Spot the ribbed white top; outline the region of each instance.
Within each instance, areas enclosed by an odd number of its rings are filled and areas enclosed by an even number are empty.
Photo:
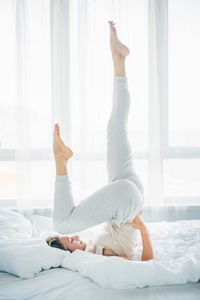
[[[99,246],[105,248],[105,249],[109,249],[116,253],[118,255],[132,257],[134,254],[134,250],[137,245],[138,237],[138,230],[128,224],[122,224],[118,227],[113,223],[108,221],[105,226],[104,229],[100,235],[94,240],[94,244],[99,247]]]

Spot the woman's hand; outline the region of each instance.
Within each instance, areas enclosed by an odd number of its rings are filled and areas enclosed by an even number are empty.
[[[142,216],[142,209],[139,214],[136,216],[134,220],[130,222],[126,222],[126,224],[128,224],[134,227],[135,228],[140,230],[144,228],[145,226],[144,222],[143,222],[142,218],[141,214]]]

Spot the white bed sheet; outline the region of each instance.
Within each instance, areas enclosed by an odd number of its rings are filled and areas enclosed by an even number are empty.
[[[0,300],[19,300],[28,299],[63,300],[67,299],[76,300],[120,300],[189,300],[200,300],[200,281],[196,283],[191,283],[176,285],[155,286],[142,288],[125,289],[121,290],[102,288],[88,278],[81,276],[78,272],[61,268],[56,268],[50,270],[41,272],[34,277],[29,279],[23,279],[8,273],[0,272]],[[87,240],[95,232],[96,235],[96,229],[95,227],[85,232],[81,232],[80,236],[83,240]],[[49,234],[48,229],[51,233],[52,228],[47,224],[40,233],[36,233],[42,237],[44,237]],[[41,230],[41,222],[39,222],[39,227]]]
[[[120,300],[194,300],[200,300],[200,282],[196,283],[190,283],[183,285],[167,285],[159,287],[155,287],[137,288],[125,290],[107,289],[100,287],[89,279],[83,277],[77,272],[61,268],[57,268],[46,271],[43,271],[33,278],[27,279],[23,279],[7,273],[0,272],[0,300],[7,300],[35,299],[39,300],[41,299],[50,300],[69,300],[67,299],[76,300]]]

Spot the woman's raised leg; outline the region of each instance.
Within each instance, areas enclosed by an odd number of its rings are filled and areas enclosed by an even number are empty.
[[[132,220],[132,212],[139,209],[141,207],[142,199],[136,188],[129,180],[125,179],[117,180],[104,186],[84,199],[77,206],[75,204],[71,188],[71,184],[67,168],[67,163],[73,153],[63,142],[60,136],[58,124],[56,126],[54,132],[54,151],[56,166],[56,176],[54,198],[54,206],[53,217],[54,227],[57,232],[64,234],[77,232],[99,224],[109,220],[116,224],[118,226],[122,223]]]
[[[125,72],[125,57],[129,54],[129,49],[118,41],[115,35],[111,35],[111,47],[115,71],[113,97],[113,106],[111,116],[108,123],[107,140],[107,163],[109,183],[81,201],[76,207],[71,189],[71,184],[67,170],[67,162],[73,154],[70,148],[66,147],[61,139],[58,125],[56,125],[54,133],[54,152],[56,164],[56,177],[54,199],[54,207],[53,218],[55,230],[61,233],[70,233],[80,231],[104,222],[110,220],[118,226],[122,223],[133,220],[142,208],[143,202],[142,191],[143,193],[143,187],[138,176],[135,172],[133,166],[131,150],[127,135],[127,125],[130,102],[130,96],[127,85],[127,78]]]
[[[113,61],[114,69],[113,91],[112,108],[111,115],[108,121],[107,130],[107,163],[108,181],[112,182],[116,180],[125,178],[131,180],[138,188],[142,195],[144,191],[143,186],[139,177],[135,171],[133,161],[131,148],[127,133],[127,127],[128,119],[130,108],[130,94],[128,88],[128,79],[125,72],[125,65],[126,57],[129,53],[129,49],[119,41],[115,27],[113,22],[109,22],[110,24],[110,44]]]

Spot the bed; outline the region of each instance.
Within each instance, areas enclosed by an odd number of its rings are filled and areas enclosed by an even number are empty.
[[[100,300],[106,299],[111,300],[163,300],[200,300],[200,283],[188,283],[184,285],[173,285],[158,287],[148,287],[140,289],[119,290],[111,289],[105,289],[100,287],[89,279],[83,277],[77,272],[67,270],[67,269],[58,268],[56,269],[52,269],[48,271],[44,271],[36,275],[36,277],[28,279],[21,279],[7,273],[0,272],[0,299],[3,300],[35,299],[40,300],[40,299],[57,300],[61,299],[85,300],[85,299]]]
[[[70,270],[59,266],[37,273],[33,278],[24,279],[12,274],[0,271],[0,299],[4,300],[21,299],[75,299],[79,300],[90,299],[107,299],[111,300],[114,299],[118,300],[125,299],[134,299],[171,300],[179,299],[183,300],[187,299],[194,300],[200,300],[200,281],[196,282],[188,282],[184,284],[180,284],[156,286],[147,286],[143,288],[116,289],[112,288],[103,288],[95,282],[90,279],[83,276],[78,271]],[[48,235],[53,230],[50,217],[36,215],[34,211],[29,212],[21,211],[17,211],[17,213],[22,214],[31,220],[32,228],[32,234],[41,238],[43,238]],[[181,223],[164,221],[159,221],[157,225],[159,229],[163,226],[164,230],[176,223],[176,226],[181,224],[185,226],[188,224],[188,229],[190,228],[192,220],[185,220]],[[87,240],[87,238],[92,232],[96,232],[98,227],[99,231],[101,226],[97,226],[87,231],[82,232],[81,238]],[[196,228],[200,228],[200,220],[194,220]],[[152,231],[155,224],[148,222],[147,225]],[[145,221],[145,212],[149,210],[144,208],[144,219]],[[18,228],[19,235],[22,229]],[[146,219],[148,219],[147,214]],[[198,232],[196,236],[198,237]]]

